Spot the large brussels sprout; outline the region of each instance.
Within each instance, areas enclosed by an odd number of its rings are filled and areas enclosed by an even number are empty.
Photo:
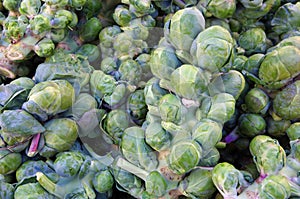
[[[147,192],[152,195],[156,197],[158,197],[162,196],[166,193],[167,187],[168,186],[166,181],[164,177],[157,171],[151,171],[147,177],[146,176],[145,183],[145,187]]]
[[[16,171],[22,163],[22,155],[19,153],[11,152],[7,150],[0,150],[0,174],[2,174],[4,175],[12,173]]]
[[[93,179],[93,186],[97,192],[102,193],[104,193],[112,189],[112,188],[114,184],[114,180],[112,175],[109,170],[102,170],[104,171],[97,172]]]
[[[160,123],[158,122],[151,122],[147,127],[145,131],[145,139],[146,143],[154,149],[158,151],[160,150],[167,149],[169,146],[170,148],[171,141],[171,137],[170,133],[163,129]]]
[[[300,122],[296,122],[292,124],[291,124],[287,130],[286,131],[287,135],[291,141],[295,140],[300,139]]]
[[[283,119],[291,120],[298,119],[300,118],[300,97],[299,93],[300,81],[295,81],[295,82],[291,84],[286,87],[276,95],[274,100],[273,101],[273,107],[274,113]]]
[[[285,176],[277,175],[270,175],[266,177],[259,186],[258,196],[262,199],[286,199],[290,197],[291,193],[291,187],[288,180]]]
[[[130,59],[126,59],[128,60],[123,61],[120,65],[118,70],[120,74],[120,80],[121,80],[125,81],[131,85],[135,85],[137,86],[141,80],[142,70],[141,66],[134,60]]]
[[[40,120],[45,121],[49,118],[48,117],[65,111],[70,108],[73,104],[75,100],[75,91],[72,85],[68,81],[64,80],[54,80],[50,81],[41,82],[35,85],[31,90],[28,97],[28,101],[23,104],[22,108],[34,115],[38,117]]]
[[[205,26],[205,20],[200,10],[196,7],[190,7],[188,8],[182,9],[176,12],[172,17],[169,26],[171,27],[165,27],[170,30],[169,31],[169,36],[168,34],[169,39],[173,46],[178,50],[189,51],[193,41],[200,32],[204,30]]]
[[[254,53],[265,53],[265,52],[267,48],[267,39],[266,34],[263,29],[259,28],[252,28],[248,30],[247,30],[239,35],[238,42],[239,46],[243,48],[245,50],[245,54],[248,55],[250,55]]]
[[[15,189],[13,185],[11,184],[0,180],[0,198],[7,199],[14,199],[14,191]]]
[[[145,133],[143,129],[137,126],[133,126],[124,130],[122,137],[121,144],[121,150],[123,155],[127,160],[135,165],[140,167],[146,170],[150,171],[156,168],[158,163],[156,155],[152,149],[150,147],[145,141]]]
[[[70,149],[76,140],[78,136],[78,127],[75,121],[67,118],[57,118],[49,121],[45,123],[46,132],[44,133],[45,139],[45,143],[47,146],[52,148],[59,152],[65,151]]]
[[[229,31],[224,28],[220,26],[216,25],[217,26],[212,26],[206,29],[200,33],[198,35],[193,42],[190,51],[193,59],[193,63],[197,66],[203,69],[207,70],[211,72],[217,72],[222,71],[222,68],[226,68],[231,67],[233,61],[234,47],[234,41]]]
[[[28,184],[24,184],[17,187],[14,194],[14,198],[17,199],[55,199],[55,197],[47,192],[39,183],[26,183]]]

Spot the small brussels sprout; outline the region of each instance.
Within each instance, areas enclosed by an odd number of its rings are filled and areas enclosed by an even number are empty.
[[[148,171],[152,170],[156,168],[158,163],[157,158],[155,153],[145,141],[145,133],[143,129],[137,126],[133,126],[124,130],[122,137],[121,144],[121,150],[124,157],[130,162],[139,167]]]
[[[107,114],[107,115],[103,122],[103,128],[109,135],[113,140],[112,141],[116,144],[118,144],[120,141],[123,133],[125,129],[129,127],[129,117],[127,113],[123,110],[119,109],[115,109],[111,111]]]
[[[97,172],[93,179],[93,186],[97,192],[102,193],[104,193],[112,189],[114,182],[114,180],[112,175],[109,170],[105,170],[103,171]]]
[[[195,125],[192,132],[192,136],[193,140],[197,141],[200,145],[202,147],[203,151],[208,151],[212,148],[221,140],[222,136],[222,125],[219,123],[215,121],[208,119],[202,119]]]
[[[70,151],[66,152],[62,152],[58,154],[54,162],[53,167],[56,173],[61,176],[64,177],[71,177],[76,175],[79,171],[85,159],[85,157],[79,152],[71,151],[73,152]]]
[[[177,50],[181,50],[189,52],[191,46],[193,41],[199,33],[205,29],[205,20],[201,12],[198,8],[194,6],[194,7],[185,8],[177,11],[178,12],[175,12],[170,21],[169,27],[169,36],[168,34],[169,39],[172,44]],[[197,24],[196,26],[194,25]]]
[[[75,8],[76,9],[80,9],[78,10],[82,9],[83,5],[84,7],[85,5],[87,1],[88,0],[72,0],[68,3],[72,4],[70,6]]]
[[[146,176],[145,185],[146,191],[150,194],[157,197],[163,196],[166,193],[167,187],[168,186],[166,181],[164,177],[157,171],[151,171],[147,177]]]
[[[46,132],[44,133],[45,139],[45,144],[50,147],[58,151],[59,152],[65,151],[70,149],[76,140],[78,136],[78,127],[75,121],[67,118],[58,118],[47,121],[45,124]]]
[[[12,173],[16,171],[22,163],[22,155],[19,153],[11,152],[7,150],[0,150],[0,174],[2,174],[4,175]]]
[[[287,130],[290,126],[291,125],[291,121],[289,120],[275,120],[271,117],[270,117],[266,119],[267,123],[267,132],[270,136],[275,137],[280,137],[286,135],[287,131]]]
[[[111,95],[113,92],[116,86],[116,80],[111,76],[106,74],[100,70],[94,70],[92,74],[90,79],[90,83],[91,91],[92,95],[97,99],[98,98],[100,99],[107,95]]]
[[[133,17],[127,6],[122,5],[118,5],[115,9],[114,13],[113,14],[113,18],[116,23],[120,26],[122,27],[124,26],[128,26],[130,21],[131,21]]]
[[[154,149],[158,151],[165,149],[167,149],[170,145],[171,140],[171,136],[170,133],[163,129],[160,123],[158,122],[151,122],[147,127],[145,131],[145,139],[146,143]]]
[[[92,44],[88,43],[81,45],[80,48],[74,53],[87,57],[87,60],[91,63],[95,61],[99,58],[101,54],[99,49],[97,45]]]
[[[141,125],[144,121],[146,117],[147,111],[148,111],[147,106],[145,102],[144,90],[142,89],[135,90],[135,91],[129,95],[128,102],[128,110],[131,118],[136,124]]]
[[[262,89],[258,88],[253,88],[247,93],[244,100],[245,100],[245,106],[246,110],[252,113],[255,113],[260,114],[258,113],[264,114],[266,113],[270,105],[270,101],[269,97]]]
[[[182,140],[171,146],[170,153],[168,156],[168,164],[170,168],[174,173],[179,174],[179,175],[184,174],[192,170],[199,162],[202,157],[202,149],[200,145],[195,141],[191,140]]]
[[[243,136],[253,138],[251,137],[255,137],[257,135],[265,133],[267,125],[265,120],[261,115],[255,114],[243,114],[239,117],[238,126],[238,133]]]
[[[166,94],[160,99],[158,108],[159,108],[160,115],[162,120],[168,122],[172,122],[176,124],[178,124],[181,122],[184,115],[184,112],[185,110],[182,104],[181,103],[180,99],[176,96],[172,94]]]
[[[112,57],[106,57],[101,61],[100,68],[105,74],[113,74],[113,72],[117,71],[118,66],[117,64],[117,60]]]
[[[99,36],[100,45],[102,45],[107,48],[108,48],[112,47],[116,36],[117,35],[122,32],[119,26],[115,25],[112,26],[109,26],[104,28],[100,31]]]
[[[0,180],[0,198],[7,199],[14,199],[14,193],[15,189],[13,185],[11,184]]]
[[[3,0],[2,3],[3,7],[8,10],[11,11],[17,11],[18,8],[20,4],[21,0]]]
[[[38,35],[39,34],[44,34],[49,31],[50,31],[51,27],[50,19],[47,16],[40,14],[36,15],[35,14],[34,18],[29,21],[30,23],[30,28],[33,32],[34,33]]]
[[[237,100],[245,88],[245,79],[244,77],[239,71],[235,70],[231,70],[225,73],[222,73],[211,80],[212,81],[208,84],[208,88],[210,96],[213,96],[218,93],[228,93],[230,94]]]
[[[252,74],[257,76],[259,72],[260,66],[263,60],[264,60],[265,54],[259,53],[255,53],[257,54],[254,54],[248,57],[248,58],[245,62],[243,66],[243,69]]]
[[[234,13],[236,9],[236,1],[234,0],[229,2],[227,1],[209,0],[201,0],[200,3],[203,7],[208,13],[205,13],[206,16],[213,15],[213,16],[221,19],[230,18]]]
[[[102,28],[102,25],[99,19],[95,17],[93,17],[89,19],[88,20],[84,25],[80,27],[79,32],[79,36],[82,41],[86,42],[90,42],[94,40],[98,37],[99,33]]]
[[[123,61],[120,65],[118,70],[120,74],[120,80],[121,80],[125,81],[131,85],[138,85],[141,80],[142,73],[142,69],[140,65],[134,60],[130,59],[126,59],[128,60]]]
[[[292,124],[291,124],[287,130],[286,129],[286,133],[290,140],[291,141],[295,140],[300,139],[300,122],[296,122]]]
[[[300,101],[300,97],[298,96],[300,84],[300,81],[295,81],[295,82],[289,85],[282,90],[283,91],[278,92],[273,101],[273,107],[274,113],[280,117],[280,118],[288,120],[292,120],[300,118],[300,105],[299,107]]]
[[[286,199],[290,197],[291,193],[291,188],[288,180],[285,176],[279,175],[269,175],[263,180],[259,186],[258,191],[258,197],[262,199]]]
[[[214,193],[216,192],[216,189],[213,183],[212,178],[212,171],[200,168],[195,168],[197,169],[192,170],[180,183],[178,188],[184,192],[186,196],[190,197],[201,198],[211,198]]]
[[[226,68],[226,66],[231,66],[233,61],[233,49],[234,41],[229,31],[224,28],[220,26],[216,25],[217,26],[212,26],[200,32],[193,42],[190,52],[192,56],[194,64],[199,67],[214,73],[214,72],[218,72],[222,70],[222,68]]]
[[[38,56],[43,57],[47,57],[51,56],[54,52],[55,45],[52,40],[48,38],[45,38],[43,39],[37,43],[34,47],[34,51]]]
[[[54,196],[49,194],[46,190],[44,190],[42,186],[38,183],[26,183],[28,184],[24,184],[17,187],[14,194],[14,198],[17,199],[28,199],[37,198],[50,199],[54,199]]]
[[[212,148],[208,150],[210,151],[206,151],[204,155],[200,160],[198,164],[198,166],[211,167],[213,167],[218,164],[221,156],[219,151],[216,147],[212,147]]]
[[[25,34],[26,28],[28,25],[28,21],[26,17],[24,21],[21,16],[25,17],[22,14],[20,17],[12,16],[8,16],[3,22],[3,32],[7,38],[11,40],[12,43],[14,43],[20,40]]]
[[[153,50],[150,60],[150,69],[154,76],[160,79],[165,79],[169,80],[172,72],[181,65],[180,61],[177,57],[173,48],[167,46],[165,47],[159,47]]]
[[[265,53],[265,52],[267,48],[267,39],[266,34],[263,29],[259,28],[253,28],[249,29],[239,35],[238,42],[239,46],[243,48],[245,50],[245,54],[248,55],[250,55],[254,53]]]

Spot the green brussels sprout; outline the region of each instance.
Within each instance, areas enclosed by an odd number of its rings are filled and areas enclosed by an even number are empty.
[[[57,155],[53,165],[53,167],[56,173],[62,177],[72,177],[76,175],[79,171],[85,159],[85,157],[79,152],[72,151],[68,151],[66,152],[62,152]]]
[[[181,50],[189,52],[191,46],[193,41],[199,33],[205,29],[205,20],[201,12],[198,8],[194,6],[194,7],[185,8],[177,11],[178,12],[175,12],[170,21],[169,26],[171,27],[167,27],[165,28],[169,28],[169,36],[168,34],[169,39],[172,44],[177,50]]]
[[[277,174],[286,164],[286,155],[284,149],[276,142],[270,138],[266,138],[270,140],[266,140],[265,141],[266,137],[260,137],[263,135],[259,135],[252,139],[250,143],[250,147],[249,148],[252,155],[258,171],[260,172],[260,176],[264,177],[264,176],[273,174]]]
[[[3,32],[8,39],[11,40],[12,43],[15,43],[21,39],[25,35],[26,27],[27,27],[29,22],[28,19],[23,15],[22,15],[18,17],[14,16],[8,16],[3,22]],[[25,19],[23,18],[25,17]]]
[[[66,0],[42,0],[47,4],[45,5],[52,7],[50,8],[54,8],[56,9],[65,7],[68,3],[70,1]]]
[[[130,84],[131,85],[138,85],[141,80],[142,70],[141,66],[134,60],[130,59],[128,59],[124,61],[120,64],[118,71],[120,74],[120,80],[122,80]]]
[[[73,15],[71,11],[63,9],[59,10],[57,10],[54,14],[53,18],[50,21],[52,28],[57,29],[66,28],[70,23],[73,19]]]
[[[17,199],[32,199],[36,198],[36,199],[40,198],[47,199],[52,199],[56,198],[54,196],[49,194],[39,183],[26,183],[28,184],[24,184],[17,187],[14,194],[14,198]]]
[[[145,185],[146,191],[151,195],[158,197],[162,196],[166,193],[167,187],[168,186],[166,181],[164,177],[157,171],[151,171],[147,177],[146,176]]]
[[[72,0],[68,3],[70,3],[70,6],[75,8],[76,9],[80,9],[78,10],[82,9],[83,5],[84,7],[85,5],[87,1],[88,0]]]
[[[208,119],[202,119],[195,125],[192,131],[192,136],[193,140],[197,141],[200,145],[202,147],[203,151],[208,151],[212,148],[220,141],[221,141],[222,135],[222,125],[219,123],[215,121]]]
[[[75,100],[75,91],[72,85],[68,81],[64,80],[54,80],[50,81],[41,82],[35,85],[31,90],[28,97],[28,101],[23,104],[22,108],[32,114],[38,117],[40,120],[45,121],[49,118],[48,117],[65,111],[70,108],[73,104]]]
[[[130,22],[133,18],[133,17],[127,6],[122,5],[118,5],[115,9],[115,10],[113,14],[113,18],[116,23],[120,26],[122,27],[124,26],[128,26]]]
[[[264,134],[266,130],[267,124],[265,120],[261,115],[256,114],[252,114],[248,113],[250,114],[243,114],[239,117],[238,124],[238,131],[239,135],[240,135],[251,138],[256,136],[257,135]]]
[[[171,137],[170,133],[165,130],[164,130],[159,122],[151,122],[147,127],[145,131],[145,140],[147,144],[157,151],[163,150],[168,148],[169,146],[170,148]]]
[[[86,43],[81,46],[80,47],[75,53],[83,56],[86,56],[89,62],[91,63],[97,60],[100,56],[100,51],[98,47],[99,46],[97,46],[93,44]]]
[[[265,114],[266,114],[270,105],[270,101],[269,97],[266,92],[259,88],[254,88],[247,92],[244,100],[245,102],[245,106],[244,106],[247,112],[254,113],[260,114],[258,113]]]
[[[243,70],[244,70],[254,75],[258,75],[259,74],[260,66],[262,62],[264,59],[265,55],[261,53],[256,53],[258,54],[254,54],[249,57],[248,58],[246,61],[243,66]]]
[[[267,131],[268,135],[272,136],[273,137],[280,137],[286,135],[287,131],[287,130],[290,126],[291,125],[291,121],[289,120],[275,120],[271,117],[270,117],[266,119],[267,123]]]
[[[160,100],[158,106],[160,114],[162,120],[166,122],[171,122],[177,124],[179,124],[184,116],[184,114],[186,110],[182,104],[179,98],[173,94],[165,94]]]
[[[14,191],[15,189],[13,185],[11,184],[0,180],[0,198],[7,199],[14,199]]]
[[[67,30],[63,28],[61,29],[51,29],[51,32],[49,34],[50,39],[55,43],[59,43],[59,42],[63,41],[64,37],[65,39],[67,35]]]
[[[105,170],[97,173],[96,174],[93,179],[93,185],[96,191],[100,193],[103,193],[108,191],[112,189],[114,182],[114,180],[112,175],[109,170]]]
[[[200,3],[203,8],[201,9],[204,9],[205,13],[206,16],[213,15],[213,16],[221,19],[230,18],[234,13],[236,9],[236,1],[234,0],[229,2],[227,1],[209,0],[211,1],[205,0],[201,0]],[[209,13],[206,13],[207,12]]]
[[[18,182],[22,182],[22,181],[31,179],[36,177],[36,173],[38,172],[42,172],[53,179],[57,179],[58,177],[58,175],[51,169],[47,163],[41,160],[33,161],[35,160],[29,160],[25,162],[16,170],[16,179]]]
[[[227,65],[231,67],[233,60],[234,41],[229,31],[224,28],[220,26],[212,26],[199,33],[193,42],[190,51],[193,59],[193,63],[203,69],[207,70],[211,72],[218,72],[222,70],[222,68],[227,68]]]
[[[131,118],[136,124],[141,125],[144,121],[146,117],[147,111],[148,111],[147,106],[145,101],[144,90],[142,89],[138,89],[140,90],[135,90],[134,92],[130,94],[127,102],[128,104],[128,110]]]
[[[103,122],[103,128],[106,132],[111,137],[113,142],[117,145],[120,141],[123,133],[125,129],[129,127],[129,117],[127,113],[123,110],[121,109],[115,109],[111,111],[107,114],[107,115]]]
[[[300,54],[300,50],[297,47],[289,45],[291,46],[285,46],[279,47],[267,53],[260,66],[258,75],[260,79],[264,82],[265,86],[272,89],[281,88],[288,81],[292,78],[299,74],[300,62],[300,58],[297,56]]]
[[[212,173],[212,180],[214,184],[222,196],[236,198],[238,193],[237,192],[238,187],[241,186],[245,185],[246,183],[243,176],[241,172],[232,165],[226,162],[223,162],[218,164],[213,168]]]
[[[244,69],[244,65],[248,59],[249,58],[244,55],[236,55],[234,58],[232,66],[232,69],[239,70],[237,71],[242,71]]]
[[[299,19],[300,3],[298,2],[294,4],[290,2],[288,2],[279,7],[276,11],[271,21],[272,31],[273,31],[282,38],[286,38],[289,34],[293,34],[294,31],[298,36],[299,34]]]
[[[87,18],[90,18],[98,14],[100,9],[102,8],[103,3],[102,1],[86,0],[86,2],[83,7],[81,11]]]
[[[40,122],[35,119],[32,115],[25,111],[20,109],[16,109],[18,110],[6,110],[1,114],[0,115],[0,123],[1,131],[9,133],[17,134],[22,135],[32,135],[44,132],[46,130],[45,129]]]
[[[2,2],[2,6],[6,9],[10,11],[17,11],[20,4],[21,0],[3,0]]]
[[[32,88],[35,84],[35,82],[33,81],[34,80],[28,77],[20,77],[18,78],[17,78],[11,81],[10,84],[11,84],[15,85],[20,86],[25,89],[29,89],[28,90]]]
[[[197,168],[193,170],[179,183],[179,190],[183,190],[182,191],[187,197],[200,198],[201,198],[205,199],[212,198],[212,196],[216,191],[216,189],[213,183],[212,178],[212,171],[200,168]]]
[[[300,139],[300,122],[296,122],[292,124],[291,124],[286,131],[286,133],[290,140],[291,141],[295,140]]]
[[[244,77],[239,71],[235,70],[231,70],[225,73],[222,73],[218,75],[214,78],[211,81],[208,85],[208,89],[210,96],[213,96],[218,93],[228,93],[230,94],[237,100],[245,88],[245,79]]]
[[[40,34],[44,34],[49,31],[50,31],[51,27],[51,23],[49,18],[47,16],[40,14],[36,15],[35,16],[35,17],[29,21],[30,25],[30,29],[31,29],[33,33],[38,35]]]
[[[212,97],[207,97],[202,100],[201,105],[197,111],[196,115],[197,119],[207,118],[213,120],[222,124],[230,120],[235,111],[235,102],[236,102],[233,96],[227,93],[221,93],[217,94]]]
[[[67,118],[58,118],[47,121],[45,124],[46,132],[44,133],[45,139],[45,144],[50,147],[58,151],[59,152],[65,151],[70,149],[76,140],[78,136],[78,127],[75,121]]]
[[[99,36],[100,45],[104,46],[104,47],[108,48],[112,47],[112,45],[115,39],[116,35],[117,35],[122,32],[121,31],[120,27],[116,25],[112,25],[114,26],[109,26],[104,28],[100,31]]]
[[[265,52],[267,48],[267,38],[266,34],[263,29],[259,28],[253,28],[249,29],[239,35],[238,42],[239,46],[243,48],[245,50],[245,54],[247,55],[250,55],[256,53],[265,53]]]
[[[95,17],[93,17],[89,19],[88,20],[84,25],[80,27],[79,32],[79,36],[82,41],[86,42],[90,42],[94,40],[98,37],[99,34],[101,29],[102,29],[102,25],[99,19]]]
[[[150,63],[150,69],[154,76],[160,79],[165,79],[169,80],[172,72],[181,65],[180,61],[177,57],[175,53],[174,49],[168,46],[164,47],[159,47],[155,49],[152,51],[149,65]]]
[[[269,175],[263,180],[259,186],[258,191],[258,197],[262,199],[286,199],[290,197],[291,193],[291,188],[288,180],[285,176],[279,175]]]
[[[131,20],[129,26],[125,27],[124,27],[121,29],[125,32],[123,33],[130,35],[133,39],[138,40],[146,40],[148,38],[149,34],[149,28],[144,26],[142,23],[141,18],[139,18]]]
[[[130,6],[132,6],[133,7],[135,12],[133,13],[138,16],[140,15],[151,14],[149,13],[153,12],[153,5],[151,4],[151,0],[140,1],[138,0],[129,0]]]
[[[210,151],[206,151],[206,154],[203,154],[203,156],[200,160],[198,164],[198,166],[211,167],[212,167],[218,164],[220,159],[220,154],[219,150],[215,147],[212,147],[212,148],[208,150]]]
[[[112,57],[106,57],[101,61],[100,68],[105,74],[113,74],[113,72],[117,71],[118,66],[117,65],[117,61]]]
[[[10,174],[16,171],[22,163],[22,156],[20,153],[12,152],[11,152],[7,150],[0,150],[0,174],[7,175],[5,174]]]
[[[300,99],[298,95],[297,95],[299,90],[300,82],[300,81],[296,81],[284,88],[282,91],[278,92],[273,101],[273,107],[274,113],[280,117],[280,118],[288,120],[298,119],[300,117],[299,113],[300,109],[299,111],[300,105],[299,107]]]
[[[158,163],[156,155],[152,149],[147,144],[145,141],[145,137],[144,135],[145,133],[143,129],[137,126],[133,126],[125,129],[122,136],[121,145],[121,150],[123,155],[128,161],[141,168],[150,171],[156,168]]]
[[[168,165],[171,170],[175,173],[180,175],[188,172],[192,170],[199,162],[202,157],[202,149],[200,145],[195,141],[191,140],[181,140],[183,141],[178,141],[178,142],[171,146],[170,153],[168,156]]]
[[[51,56],[54,52],[55,45],[52,40],[48,38],[45,38],[41,40],[34,46],[34,51],[38,56],[43,57],[47,57]]]

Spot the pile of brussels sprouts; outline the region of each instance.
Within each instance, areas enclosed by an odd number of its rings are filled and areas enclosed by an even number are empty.
[[[300,2],[293,0],[152,0],[2,0],[0,6],[0,199],[107,199],[111,198],[170,199],[188,198],[195,199],[300,199]]]

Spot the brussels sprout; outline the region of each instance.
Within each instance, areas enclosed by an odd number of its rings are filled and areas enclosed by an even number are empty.
[[[213,120],[222,124],[230,120],[235,111],[235,100],[233,96],[227,93],[220,93],[218,94],[217,94],[212,97],[206,97],[201,103],[201,105],[198,110],[196,114],[197,119],[207,118]]]
[[[22,108],[32,114],[36,116],[41,120],[44,121],[48,119],[48,117],[65,111],[70,108],[73,104],[75,100],[75,91],[72,85],[68,81],[64,80],[54,80],[50,81],[41,82],[35,85],[31,90],[28,97],[28,101],[23,104]]]
[[[168,186],[166,181],[164,177],[157,171],[151,171],[147,177],[146,176],[145,183],[145,187],[147,192],[152,195],[158,197],[162,196],[166,193],[167,187]]]
[[[263,29],[259,28],[252,28],[248,30],[247,30],[239,35],[238,42],[239,46],[243,48],[245,50],[245,54],[248,55],[250,55],[256,53],[265,53],[265,52],[267,48],[267,38],[265,33]]]
[[[14,194],[14,198],[17,199],[32,199],[36,198],[37,199],[41,198],[46,199],[52,199],[56,198],[52,195],[51,195],[45,190],[43,188],[39,183],[26,183],[28,184],[24,184],[17,187]]]
[[[46,32],[50,31],[51,27],[50,19],[47,16],[40,14],[36,15],[35,16],[35,17],[29,21],[30,23],[30,28],[34,34],[38,34],[37,35],[41,34],[45,34]]]
[[[22,0],[4,0],[2,3],[4,8],[10,11],[17,11],[18,8],[21,1]]]
[[[120,79],[127,82],[132,85],[138,85],[141,80],[142,70],[141,66],[135,61],[130,59],[128,59],[124,61],[120,64],[120,66],[118,70],[120,73]]]
[[[112,57],[106,57],[101,61],[100,68],[105,74],[112,74],[116,71],[117,71],[118,66],[117,64],[117,60]]]
[[[255,137],[257,135],[265,133],[267,125],[265,120],[261,115],[255,114],[243,114],[239,117],[238,126],[238,133],[243,136],[253,138],[251,137]]]
[[[151,72],[152,72],[154,76],[160,79],[165,79],[169,80],[172,72],[181,65],[181,63],[177,57],[173,48],[167,46],[165,47],[159,47],[153,50],[152,55],[151,53],[150,64]]]
[[[169,39],[173,46],[178,50],[189,51],[193,41],[200,32],[204,30],[205,26],[205,20],[200,10],[196,7],[188,7],[190,8],[186,8],[176,11],[178,12],[175,12],[170,21],[169,27],[165,27],[169,29],[169,36],[168,34]],[[197,24],[196,26],[194,25]]]
[[[270,136],[275,137],[280,137],[286,135],[287,131],[287,130],[290,126],[291,125],[291,121],[289,120],[275,120],[271,117],[270,117],[266,119],[267,123],[267,132]]]
[[[36,120],[32,115],[23,110],[19,109],[15,110],[6,110],[1,114],[0,115],[0,126],[2,131],[4,132],[17,134],[26,136],[27,135],[32,135],[44,132],[45,128],[41,125],[41,123]]]
[[[257,135],[259,136],[255,136],[251,141],[253,143],[249,146],[251,147],[249,148],[252,154],[253,155],[255,156],[256,155],[260,152],[259,151],[260,146],[267,142],[277,143],[277,140],[273,139],[269,136],[265,135]]]
[[[121,30],[119,26],[115,25],[111,26],[109,26],[102,29],[99,34],[100,45],[101,45],[107,48],[112,47],[112,45],[117,34],[121,33]]]
[[[245,88],[245,79],[243,75],[238,71],[234,70],[231,70],[225,73],[222,73],[211,80],[212,81],[208,84],[208,88],[210,96],[213,96],[218,93],[228,93],[230,94],[237,100]]]
[[[291,2],[284,4],[276,10],[276,11],[271,21],[272,30],[282,38],[289,36],[289,34],[293,34],[295,31],[298,36],[299,34],[299,28],[298,30],[299,24],[299,19],[300,3],[298,2],[294,4],[293,5]]]
[[[16,180],[19,182],[21,182],[25,180],[30,180],[28,179],[33,178],[37,177],[34,175],[38,172],[42,172],[53,179],[57,179],[58,177],[56,173],[51,169],[47,163],[41,160],[33,161],[34,160],[29,160],[25,162],[16,170]]]
[[[222,68],[227,68],[227,65],[231,67],[233,60],[234,41],[229,31],[224,28],[220,26],[212,26],[199,33],[193,42],[190,52],[193,59],[193,63],[203,69],[207,70],[211,72],[217,72],[222,71]]]
[[[6,175],[14,172],[18,169],[22,162],[22,157],[20,153],[11,152],[7,150],[0,150],[0,174]]]
[[[259,186],[258,197],[262,199],[286,199],[290,197],[291,193],[291,188],[288,179],[286,179],[286,177],[279,175],[270,175],[266,177]]]
[[[18,17],[14,16],[8,16],[3,22],[3,32],[8,39],[11,40],[12,43],[15,43],[21,39],[25,34],[26,28],[28,25],[28,19],[23,15],[22,15]],[[25,17],[25,19],[22,18]]]
[[[157,164],[158,164],[156,155],[152,149],[146,143],[144,134],[145,134],[144,130],[137,126],[133,126],[128,128],[124,130],[122,137],[121,144],[121,150],[123,155],[127,160],[135,165],[136,165],[143,169],[150,171],[156,168]]]
[[[89,19],[88,20],[85,24],[80,27],[79,32],[79,36],[82,41],[86,42],[90,42],[94,40],[98,37],[99,33],[102,28],[102,25],[99,19],[95,17],[93,17]]]
[[[148,112],[147,106],[145,102],[144,90],[143,89],[139,89],[130,94],[128,100],[128,110],[132,120],[137,124],[140,125],[145,121],[147,110]]]
[[[222,135],[222,125],[217,122],[214,121],[209,119],[202,119],[195,125],[192,132],[192,136],[193,140],[197,141],[200,145],[202,147],[203,151],[208,151],[212,148],[220,141],[221,141]]]
[[[115,9],[114,13],[113,14],[113,18],[116,23],[120,26],[122,27],[123,26],[128,26],[130,21],[134,18],[133,17],[127,6],[122,5],[118,5]]]
[[[270,105],[270,101],[269,97],[262,89],[258,88],[254,88],[249,91],[248,92],[245,97],[245,107],[246,111],[248,111],[252,113],[257,113],[265,114],[267,111]]]
[[[212,197],[212,196],[216,191],[216,189],[213,183],[212,178],[212,171],[200,168],[198,168],[193,170],[180,182],[179,186],[179,190],[183,190],[182,191],[187,197],[200,198],[207,199]]]
[[[93,179],[93,185],[96,191],[100,193],[103,193],[108,191],[112,189],[114,182],[114,180],[112,175],[109,170],[105,170],[97,173],[96,174]]]
[[[292,78],[299,74],[300,63],[300,59],[299,57],[300,51],[297,47],[293,46],[284,46],[275,49],[267,53],[260,66],[258,75],[260,79],[264,82],[265,86],[269,88],[274,89],[282,87],[288,81]]]
[[[170,168],[174,173],[179,174],[179,175],[184,174],[192,170],[199,162],[199,161],[202,157],[202,149],[200,145],[196,142],[191,140],[181,140],[183,141],[178,141],[178,142],[171,146],[170,153],[168,156],[168,164]]]
[[[83,56],[87,57],[88,61],[91,63],[97,60],[100,56],[100,54],[101,54],[99,49],[98,46],[97,46],[93,44],[86,43],[81,46],[80,47],[75,53]]]
[[[78,136],[78,127],[75,121],[72,120],[67,118],[57,118],[49,121],[45,123],[46,132],[44,133],[45,139],[45,144],[50,147],[58,151],[59,152],[65,151],[71,148]]]
[[[259,53],[255,54],[254,54],[249,57],[248,58],[244,64],[243,66],[243,70],[244,70],[254,75],[258,75],[259,74],[260,66],[265,57],[265,54]]]
[[[291,124],[287,130],[286,131],[287,135],[291,141],[295,140],[300,139],[300,123],[298,122],[294,122],[296,123]]]
[[[154,149],[158,151],[166,149],[169,147],[170,147],[171,137],[170,133],[164,130],[159,122],[151,122],[147,127],[145,131],[145,139],[146,143]]]
[[[48,38],[45,38],[43,39],[37,43],[34,47],[34,51],[38,56],[43,57],[47,57],[51,56],[54,52],[55,45],[52,41],[52,40]]]
[[[283,119],[290,120],[297,119],[300,117],[299,113],[300,109],[299,102],[300,104],[300,99],[298,95],[299,91],[300,81],[295,81],[295,82],[289,85],[282,90],[283,91],[278,92],[273,101],[273,107],[274,113]]]
[[[0,181],[0,198],[7,199],[14,199],[14,191],[15,189],[13,185],[3,181]]]
[[[223,162],[218,164],[213,168],[212,173],[212,180],[214,184],[220,193],[224,197],[229,197],[236,198],[238,193],[237,194],[237,189],[242,186],[244,186],[247,184],[243,177],[242,173],[238,170],[232,165],[226,162]]]
[[[83,163],[85,159],[83,155],[81,153],[73,151],[68,151],[70,152],[63,152],[58,154],[54,162],[53,168],[57,174],[63,177],[70,177],[74,176],[79,172],[80,168]]]
[[[71,3],[71,7],[74,7],[76,9],[82,9],[83,5],[84,7],[85,5],[87,1],[88,0],[71,0],[70,5]]]
[[[118,109],[113,109],[115,110],[110,111],[107,115],[103,122],[103,128],[108,134],[112,139],[115,144],[118,144],[120,141],[123,133],[125,129],[129,127],[129,119],[128,115],[124,110]]]
[[[232,17],[236,9],[236,1],[234,0],[229,2],[227,1],[209,0],[201,0],[200,3],[204,10],[206,16],[212,15],[218,18],[219,18],[223,19]],[[206,13],[207,12],[209,13]]]
[[[216,147],[213,147],[207,151],[206,152],[200,160],[198,164],[198,166],[211,167],[212,167],[218,164],[221,156],[220,153]]]

